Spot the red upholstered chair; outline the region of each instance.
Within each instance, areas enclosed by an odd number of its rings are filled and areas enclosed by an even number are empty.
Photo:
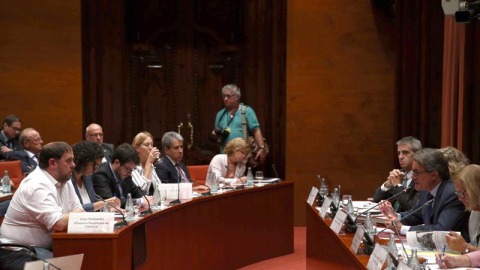
[[[15,185],[16,189],[19,186],[24,177],[21,166],[21,161],[2,161],[4,162],[0,162],[0,177],[3,177],[4,171],[8,169],[8,173],[11,180]]]
[[[191,179],[192,180],[199,183],[204,184],[205,184],[206,180],[206,177],[209,165],[198,165],[194,166],[187,166],[187,169],[190,175]]]

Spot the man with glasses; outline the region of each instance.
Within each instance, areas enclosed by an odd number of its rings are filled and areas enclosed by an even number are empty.
[[[29,173],[33,171],[37,167],[39,160],[39,155],[43,147],[43,141],[39,133],[35,129],[31,128],[26,128],[21,132],[20,137],[20,143],[23,149],[18,151],[14,151],[9,154],[9,160],[21,160],[22,170],[25,173]]]
[[[95,191],[96,194],[104,199],[115,197],[119,198],[121,202],[121,208],[125,207],[127,195],[130,193],[134,199],[134,204],[143,206],[147,204],[144,200],[142,191],[133,183],[131,175],[132,171],[135,170],[140,161],[138,153],[130,144],[124,143],[114,150],[111,163],[105,162],[101,164],[96,172],[92,175],[92,179]],[[148,195],[146,198],[151,202],[154,200]]]
[[[111,162],[111,160],[114,150],[114,144],[104,143],[103,138],[104,140],[104,135],[103,130],[101,126],[95,123],[93,123],[86,127],[85,138],[88,142],[89,141],[93,142],[102,147],[104,154],[104,159],[102,159],[102,162]]]
[[[244,111],[246,120],[246,136],[253,135],[259,148],[258,152],[256,154],[255,159],[259,161],[262,165],[267,155],[267,151],[265,141],[261,131],[259,123],[254,110],[250,107],[240,103],[241,93],[240,88],[232,84],[222,87],[222,96],[225,107],[217,113],[216,117],[214,131],[211,133],[216,136],[221,144],[220,152],[223,153],[223,149],[228,142],[235,138],[244,138],[242,120],[242,111],[245,107]]]
[[[404,212],[396,213],[389,202],[385,202],[380,205],[380,209],[385,216],[389,219],[385,225],[390,226],[394,221],[401,234],[406,234],[407,231],[460,231],[463,237],[468,241],[469,237],[468,232],[468,219],[469,213],[465,211],[464,205],[459,201],[455,191],[454,186],[450,178],[448,164],[442,153],[437,149],[426,148],[416,152],[413,157],[414,160],[412,166],[415,189],[421,190],[417,204],[411,210]]]
[[[397,212],[406,211],[411,209],[415,205],[418,200],[418,193],[414,186],[414,182],[412,179],[413,170],[412,172],[413,157],[414,153],[423,148],[422,147],[421,143],[417,138],[410,136],[401,139],[396,143],[397,147],[397,155],[401,170],[395,169],[390,172],[387,179],[375,192],[373,198],[376,203],[396,195],[396,197],[390,201]],[[405,192],[401,192],[407,188],[409,189]]]
[[[10,152],[21,149],[20,148],[19,140],[18,136],[21,131],[21,119],[16,115],[13,114],[8,116],[3,120],[2,127],[0,131],[0,160],[5,160],[8,156]]]

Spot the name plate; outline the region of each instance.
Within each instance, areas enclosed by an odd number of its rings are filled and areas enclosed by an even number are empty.
[[[343,211],[337,211],[337,212],[334,219],[331,224],[330,228],[338,235],[346,219],[347,214]]]
[[[163,183],[159,185],[161,191],[162,190],[166,190],[167,195],[166,199],[169,200],[174,200],[178,199],[183,200],[191,200],[192,198],[192,189],[193,191],[192,183],[171,183],[165,184]],[[180,192],[177,191],[180,186]]]
[[[313,205],[315,199],[317,194],[318,194],[318,188],[314,187],[312,187],[311,191],[308,197],[307,202],[311,205]]]
[[[372,254],[371,255],[367,265],[367,269],[370,270],[381,270],[386,259],[388,255],[387,251],[384,247],[379,244],[376,244]]]
[[[113,233],[115,220],[114,219],[114,213],[112,212],[104,213],[106,212],[71,212],[69,214],[68,233]]]
[[[355,255],[356,253],[357,255],[358,249],[363,238],[364,232],[364,230],[363,226],[358,226],[353,240],[351,246],[351,248]]]
[[[320,210],[319,213],[322,219],[324,219],[326,214],[328,211],[330,207],[332,200],[331,198],[325,196],[324,201]]]

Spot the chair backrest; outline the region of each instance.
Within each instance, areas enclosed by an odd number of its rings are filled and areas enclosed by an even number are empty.
[[[4,171],[7,170],[10,178],[12,182],[14,182],[15,186],[18,187],[23,179],[24,177],[21,166],[21,161],[3,161],[1,162],[0,163],[0,177],[3,177]]]
[[[210,165],[197,165],[195,166],[187,166],[187,169],[189,173],[192,180],[205,185],[207,173],[209,166]]]

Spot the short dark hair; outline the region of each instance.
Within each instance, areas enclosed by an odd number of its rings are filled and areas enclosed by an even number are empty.
[[[2,126],[6,123],[9,127],[10,126],[15,122],[20,122],[21,124],[21,120],[19,116],[14,114],[10,114],[12,115],[8,115],[4,120],[3,119]]]
[[[97,144],[90,141],[82,141],[72,146],[73,151],[74,155],[75,170],[78,174],[85,169],[90,162],[95,162],[96,160],[105,157],[102,148]]]
[[[138,153],[131,145],[127,143],[123,143],[115,149],[115,150],[112,157],[112,164],[115,160],[119,160],[120,164],[122,165],[130,161],[134,162],[137,166],[140,162],[140,158]]]
[[[72,148],[67,143],[63,142],[53,142],[46,144],[42,149],[40,153],[39,162],[39,166],[41,169],[45,169],[49,167],[49,161],[52,157],[53,158],[58,161],[66,152],[71,151],[72,151]]]
[[[449,180],[450,176],[448,164],[442,152],[436,149],[430,148],[425,148],[415,152],[413,159],[420,165],[424,167],[427,172],[432,172],[437,171],[442,181]]]

